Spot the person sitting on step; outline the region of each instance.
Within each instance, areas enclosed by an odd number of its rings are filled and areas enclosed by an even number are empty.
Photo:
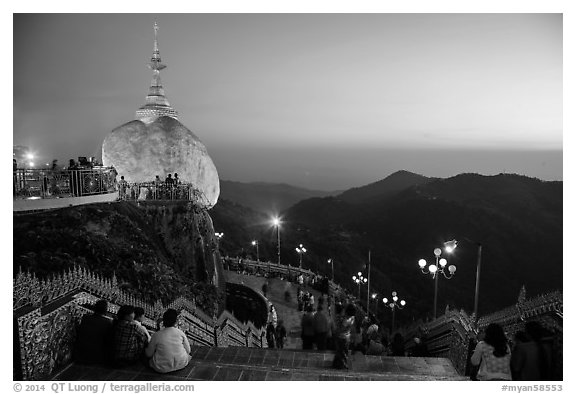
[[[178,312],[173,309],[167,309],[163,315],[162,321],[164,327],[160,330],[153,334],[151,340],[146,349],[146,356],[150,358],[149,364],[151,368],[160,373],[165,373],[179,370],[186,367],[190,360],[191,347],[189,341],[184,332],[176,327],[178,316]]]
[[[94,314],[84,315],[78,328],[76,343],[74,349],[74,360],[79,363],[84,364],[104,363],[109,359],[111,343],[112,325],[112,319],[105,316],[108,308],[108,303],[104,300],[100,300],[95,303],[93,310]]]
[[[115,363],[121,366],[127,364],[134,363],[142,358],[144,349],[147,344],[147,337],[138,327],[134,320],[134,307],[128,305],[124,305],[119,308],[117,315],[119,319],[115,322],[114,331],[114,359]]]

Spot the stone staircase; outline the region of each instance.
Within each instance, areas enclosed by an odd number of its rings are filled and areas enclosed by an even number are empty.
[[[298,285],[289,282],[274,278],[268,279],[261,277],[249,275],[242,275],[230,271],[226,271],[226,279],[228,282],[240,284],[247,286],[261,293],[261,288],[265,281],[269,283],[268,299],[275,305],[279,319],[283,320],[285,326],[288,334],[284,346],[287,349],[301,349],[302,343],[300,336],[301,330],[300,326],[303,313],[297,310],[297,291]],[[309,287],[302,289],[312,293],[316,300],[320,298],[321,293]],[[285,301],[284,294],[287,289],[291,294],[291,301]]]
[[[459,380],[469,380],[459,375],[448,359],[434,358],[367,356],[357,353],[351,356],[350,370],[338,370],[331,368],[333,352],[323,352],[235,347],[224,348],[195,346],[192,350],[192,358],[188,366],[181,370],[166,374],[159,374],[143,364],[117,369],[100,366],[87,366],[71,364],[52,379],[69,381],[84,380],[97,381],[101,380],[118,381],[171,381],[196,380],[231,381],[279,381],[370,380],[414,381]]]

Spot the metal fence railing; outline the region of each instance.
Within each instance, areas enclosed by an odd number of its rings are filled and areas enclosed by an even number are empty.
[[[116,171],[111,167],[95,167],[87,169],[58,170],[30,169],[18,169],[13,172],[13,195],[14,199],[78,197],[101,194],[116,193]]]
[[[118,185],[119,200],[186,200],[191,201],[198,205],[210,207],[210,202],[203,192],[198,189],[191,183],[185,183],[171,184],[163,182],[153,182],[131,183],[120,181]]]
[[[18,169],[13,171],[13,199],[39,199],[73,197],[79,197],[103,194],[117,193],[119,200],[179,200],[190,201],[197,205],[210,208],[211,204],[205,194],[190,183],[171,184],[163,182],[126,183],[123,179],[117,182],[116,178],[117,174],[113,167],[95,167],[83,169],[51,170],[47,169]]]

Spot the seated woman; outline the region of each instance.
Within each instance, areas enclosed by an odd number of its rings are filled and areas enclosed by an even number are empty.
[[[163,322],[164,328],[153,334],[150,342],[146,350],[146,356],[150,358],[149,364],[151,368],[160,373],[165,373],[180,370],[189,364],[191,347],[185,334],[179,329],[175,327],[179,313],[173,309],[168,309],[163,316]]]
[[[114,327],[114,361],[121,365],[136,362],[142,358],[144,349],[148,341],[146,335],[139,328],[134,319],[135,314],[134,307],[128,305],[124,305],[119,308],[117,315],[118,319]]]

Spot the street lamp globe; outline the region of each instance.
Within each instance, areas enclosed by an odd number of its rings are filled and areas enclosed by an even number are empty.
[[[427,263],[425,259],[420,259],[418,263],[421,269],[423,269],[426,265]]]
[[[457,245],[458,242],[455,240],[451,240],[453,241],[448,241],[444,243],[445,248],[446,252],[451,253],[456,249]]]
[[[400,302],[401,306],[405,306],[406,305],[406,301],[402,300]]]
[[[434,255],[436,256],[440,256],[442,251],[441,250],[440,248],[435,248],[434,251]]]
[[[447,260],[444,258],[443,258],[439,260],[439,263],[442,268],[444,268],[447,264]]]
[[[454,274],[456,270],[456,266],[454,265],[450,265],[448,268],[448,269],[450,273],[450,274]]]
[[[388,299],[385,297],[381,300],[383,300],[383,303],[387,304],[388,303]]]
[[[435,274],[437,270],[437,266],[433,264],[429,266],[429,269],[430,273],[434,274],[434,272]]]

